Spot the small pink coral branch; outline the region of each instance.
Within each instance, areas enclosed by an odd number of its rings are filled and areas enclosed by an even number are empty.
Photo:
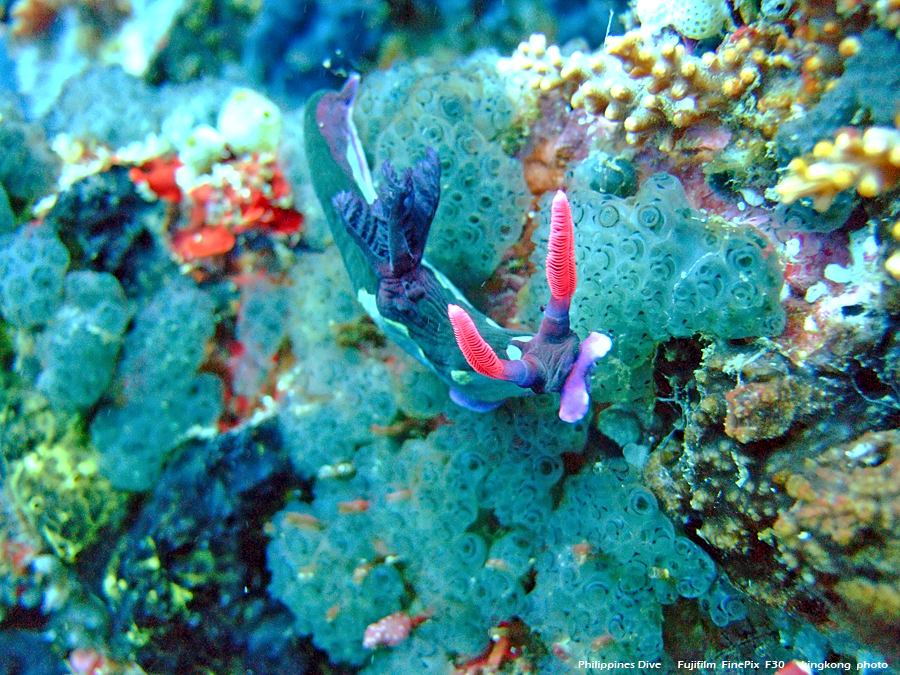
[[[106,657],[93,649],[76,648],[69,655],[67,663],[72,673],[76,675],[108,675],[111,671],[112,665]]]
[[[363,644],[364,648],[373,650],[380,646],[395,646],[407,638],[411,630],[427,619],[428,615],[418,615],[412,618],[403,612],[397,612],[383,618],[367,627],[364,634]]]

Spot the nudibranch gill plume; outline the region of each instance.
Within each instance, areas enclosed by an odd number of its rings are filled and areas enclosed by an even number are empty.
[[[376,190],[352,118],[352,106],[359,79],[353,74],[340,92],[319,92],[308,102],[305,123],[305,145],[315,188],[359,301],[386,334],[448,384],[454,402],[482,412],[499,406],[506,398],[533,393],[561,392],[560,418],[570,423],[583,419],[589,408],[590,375],[597,361],[608,353],[612,345],[609,336],[593,332],[582,342],[569,326],[569,307],[576,283],[573,224],[567,197],[560,190],[553,199],[550,242],[546,267],[551,296],[537,334],[505,329],[478,311],[446,277],[423,258],[430,226],[439,202],[441,169],[437,154],[430,147],[421,160],[398,175],[388,161],[382,167],[382,181]]]

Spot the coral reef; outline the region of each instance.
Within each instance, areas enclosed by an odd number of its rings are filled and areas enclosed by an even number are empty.
[[[59,97],[59,103],[43,117],[42,122],[51,137],[63,133],[72,138],[87,143],[100,143],[116,148],[141,140],[156,129],[165,113],[151,87],[117,67],[93,68],[78,77],[67,82]]]
[[[745,660],[769,675],[802,661],[881,675],[899,664],[900,342],[900,6],[896,0],[683,0],[579,0],[413,0],[382,2],[16,0],[0,4],[0,479],[0,670],[27,675],[181,673],[555,675],[628,666],[645,673],[736,672]],[[570,329],[611,334],[611,356],[597,366],[584,420],[564,425],[550,397],[529,395],[479,414],[453,404],[438,376],[401,351],[403,324],[367,320],[326,221],[335,204],[318,203],[312,183],[329,172],[308,157],[307,95],[360,71],[355,120],[371,167],[390,159],[397,172],[375,173],[374,193],[386,194],[433,147],[442,167],[425,200],[438,206],[426,258],[462,286],[476,307],[513,331],[538,322],[548,290],[545,275],[553,194],[562,189],[571,205],[576,269],[554,254],[553,296],[571,298]],[[396,215],[413,213],[426,192],[397,190]]]
[[[841,127],[864,124],[887,127],[892,124],[900,102],[898,91],[899,77],[894,66],[900,56],[900,46],[895,38],[884,31],[869,29],[857,36],[847,36],[836,45],[841,56],[846,56],[843,73],[825,87],[820,100],[807,102],[804,114],[791,116],[779,128],[776,137],[779,158],[786,162],[791,158],[811,152],[816,143],[822,140],[833,139]],[[832,41],[841,40],[839,31]],[[820,58],[820,64],[828,59]]]
[[[242,291],[241,302],[236,319],[235,336],[238,345],[232,357],[234,362],[230,370],[234,378],[232,385],[235,394],[247,397],[255,396],[277,362],[277,353],[285,338],[287,328],[282,321],[290,312],[288,290],[282,286],[276,286],[264,278],[250,282]]]
[[[867,508],[863,495],[856,499],[846,483],[865,467],[880,466],[893,432],[868,432],[869,425],[880,426],[891,420],[890,409],[868,395],[859,380],[869,363],[868,351],[881,334],[864,330],[853,333],[845,326],[839,339],[845,348],[840,358],[827,351],[813,354],[799,367],[774,344],[743,347],[716,343],[705,349],[694,378],[696,391],[675,396],[686,416],[683,436],[671,437],[649,458],[644,475],[670,511],[680,511],[694,520],[697,534],[720,552],[722,565],[745,592],[771,606],[785,606],[817,623],[824,615],[868,644],[887,645],[878,638],[880,629],[867,619],[853,619],[854,606],[838,591],[823,594],[823,586],[848,582],[848,597],[859,591],[857,610],[862,605],[865,591],[838,556],[836,550],[855,536],[852,514],[857,507],[876,520],[892,500],[883,477],[860,484],[862,491],[880,481],[882,487],[872,489],[877,508]],[[848,374],[835,379],[810,367],[818,361],[845,368]],[[887,552],[892,547],[873,542],[871,551]],[[836,416],[829,425],[820,421],[822,414]],[[844,543],[823,540],[833,532]],[[838,535],[834,529],[842,522],[848,527]],[[857,448],[861,456],[854,458],[851,448]],[[874,453],[867,464],[867,447]],[[844,553],[849,562],[854,553]]]
[[[116,518],[121,501],[97,471],[96,454],[86,443],[80,421],[75,417],[52,410],[44,397],[36,393],[20,378],[5,371],[0,379],[0,462],[3,468],[0,489],[0,615],[14,623],[19,615],[51,614],[75,605],[79,586],[67,566],[84,549],[95,543],[102,528]],[[15,639],[10,639],[3,653],[16,653]]]
[[[103,573],[102,588],[112,621],[107,636],[110,657],[128,659],[138,652],[141,664],[151,672],[175,672],[206,663],[220,671],[249,668],[273,675],[289,670],[304,673],[312,658],[287,628],[290,619],[283,608],[265,595],[263,575],[255,573],[265,543],[262,534],[263,522],[277,506],[280,494],[297,486],[288,478],[286,458],[278,450],[277,436],[270,426],[236,432],[208,441],[191,441],[156,482],[152,493],[117,543]],[[205,488],[211,481],[218,486],[212,491]]]
[[[657,0],[641,0],[635,4],[635,11],[642,30],[649,33],[658,32],[669,24],[682,36],[697,40],[714,36],[721,32],[726,23],[730,23],[730,14],[728,4],[719,0],[691,0],[675,5]]]
[[[232,251],[240,238],[244,240],[257,234],[268,234],[283,238],[298,234],[303,216],[289,208],[293,204],[290,191],[273,154],[254,154],[238,158],[227,158],[209,165],[196,176],[189,177],[190,171],[183,172],[180,159],[173,158],[153,160],[131,170],[130,174],[137,183],[146,185],[161,199],[183,203],[187,216],[172,226],[169,233],[171,251],[178,260],[186,262],[217,258]],[[220,143],[213,154],[226,155],[225,145]]]
[[[767,373],[764,381],[741,383],[725,395],[726,403],[725,434],[743,444],[781,436],[789,430],[799,415],[803,414],[809,406],[809,402],[812,392],[807,383],[799,383],[793,378],[781,376],[774,373]]]
[[[0,170],[0,182],[16,212],[43,196],[52,188],[59,171],[59,160],[50,149],[44,130],[37,124],[25,117],[21,111],[16,97],[4,95],[0,105]]]
[[[19,328],[29,328],[48,323],[63,301],[63,281],[69,262],[69,252],[50,228],[25,226],[16,233],[0,239],[0,311],[7,322]]]
[[[262,3],[235,1],[221,2],[207,2],[194,0],[183,5],[183,9],[176,15],[165,39],[151,57],[144,77],[152,82],[187,83],[220,75],[232,64],[238,60],[248,41],[247,31],[254,20],[270,3]]]
[[[152,238],[160,232],[165,210],[158,204],[148,204],[139,195],[123,167],[116,167],[111,170],[90,175],[76,182],[57,195],[53,205],[44,216],[43,224],[56,231],[71,253],[75,252],[76,266],[115,275],[128,296],[142,295],[155,289],[167,269],[164,263],[153,256]]]
[[[61,306],[38,339],[36,349],[42,370],[37,380],[37,388],[46,394],[55,407],[65,409],[87,409],[97,401],[110,384],[124,333],[131,316],[131,312],[121,286],[112,274],[85,271],[67,273],[65,280],[65,296]]]
[[[295,611],[297,629],[338,660],[358,663],[369,658],[364,643],[368,628],[389,614],[403,610],[407,617],[427,612],[414,634],[445,651],[434,655],[446,673],[451,655],[476,657],[489,642],[489,628],[518,615],[545,640],[546,648],[563,644],[548,661],[606,660],[661,656],[660,604],[670,604],[679,596],[702,599],[716,623],[724,626],[744,616],[734,594],[715,582],[716,566],[696,544],[678,536],[670,522],[657,510],[655,497],[636,483],[637,474],[620,460],[602,463],[566,478],[565,455],[584,446],[586,427],[523,415],[528,409],[546,409],[547,403],[519,401],[511,409],[483,415],[448,409],[444,413],[450,422],[423,439],[406,440],[399,449],[380,439],[334,456],[353,466],[351,471],[320,473],[312,504],[291,503],[273,522],[268,561],[273,574],[272,591]],[[378,651],[368,672],[384,672],[382,664],[416,655],[418,639],[397,643],[390,661]],[[634,560],[630,542],[644,541],[640,560]],[[308,460],[308,447],[296,446],[295,462]],[[449,541],[450,555],[438,555],[434,546],[446,546]],[[600,638],[605,647],[594,653],[591,645]],[[556,508],[554,494],[564,494]],[[464,439],[466,451],[457,452]]]
[[[107,190],[120,192],[122,199],[130,199],[127,187],[118,182],[103,188],[98,183],[113,182],[118,166],[130,166],[127,174],[146,201],[160,200],[178,207],[164,215],[165,224],[152,229],[154,236],[161,237],[177,261],[220,267],[227,263],[223,256],[268,238],[296,241],[304,217],[293,209],[291,190],[276,157],[282,129],[281,110],[270,100],[249,88],[233,88],[225,98],[216,87],[191,100],[191,86],[171,88],[167,110],[145,85],[115,70],[115,77],[124,79],[123,89],[132,93],[123,104],[116,100],[125,124],[112,124],[113,118],[82,115],[74,104],[49,123],[79,130],[74,136],[70,132],[57,135],[56,148],[67,160],[62,184],[75,186],[82,180],[89,181],[77,191]],[[97,88],[101,95],[113,95],[106,88],[109,79],[102,70],[70,85],[72,98],[80,99],[96,77],[106,84]],[[152,109],[150,114],[139,113],[148,99]],[[74,197],[76,201],[98,197],[86,194]],[[105,220],[114,216],[107,204]],[[108,178],[93,178],[99,171]],[[70,199],[65,208],[74,208]],[[140,211],[136,207],[122,211]]]
[[[0,615],[4,617],[19,608],[33,609],[41,607],[49,589],[53,584],[52,576],[59,572],[55,565],[41,565],[53,574],[35,573],[35,562],[45,563],[53,559],[47,554],[47,545],[29,521],[19,512],[11,496],[4,486],[0,494],[0,577],[0,597],[2,604]]]

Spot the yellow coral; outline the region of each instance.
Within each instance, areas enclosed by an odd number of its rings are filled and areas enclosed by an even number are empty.
[[[768,77],[773,73],[799,70],[805,53],[799,43],[789,38],[780,26],[758,26],[725,40],[717,51],[699,57],[689,54],[677,38],[648,36],[638,31],[631,31],[622,36],[608,38],[602,49],[590,54],[578,51],[564,56],[555,45],[547,46],[544,36],[534,35],[509,58],[500,60],[499,68],[505,73],[524,76],[525,87],[539,96],[551,90],[560,90],[573,108],[621,124],[629,143],[636,144],[651,132],[668,125],[684,129],[704,117],[729,113],[740,117],[741,124],[759,129],[771,136],[796,99],[794,94],[783,96],[783,78]]]
[[[61,559],[71,562],[85,546],[90,544],[121,502],[107,480],[99,475],[95,455],[81,444],[80,434],[72,428],[62,439],[42,442],[33,450],[12,464],[7,483],[7,487],[19,511],[43,537]]]
[[[852,611],[869,616],[881,621],[897,622],[900,618],[900,584],[893,582],[874,582],[864,578],[844,579],[836,583],[835,590],[841,595]]]
[[[872,11],[881,26],[896,33],[900,38],[900,0],[876,0],[872,5]]]
[[[900,0],[838,0],[837,5],[838,13],[845,16],[853,15],[862,9],[866,10],[874,16],[877,22],[881,27],[893,32],[900,38]]]
[[[131,13],[132,9],[130,0],[15,0],[10,9],[10,16],[12,20],[11,34],[18,38],[31,38],[47,31],[58,16],[68,7],[74,7],[86,25],[92,29],[93,38],[102,33],[104,28],[117,26]]]
[[[885,263],[885,269],[895,279],[900,280],[900,250],[895,250],[887,259]],[[891,234],[897,242],[900,242],[900,220],[896,221],[891,229]]]
[[[815,147],[811,155],[793,159],[787,168],[788,172],[775,189],[782,201],[789,204],[803,197],[812,197],[814,209],[824,211],[828,209],[838,193],[854,187],[862,197],[876,197],[900,185],[900,128],[870,127],[861,133],[855,129],[846,129],[839,132],[833,141],[820,141]]]

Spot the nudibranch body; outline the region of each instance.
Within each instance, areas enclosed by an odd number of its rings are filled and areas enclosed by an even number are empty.
[[[568,310],[576,280],[571,214],[564,193],[558,193],[553,204],[553,220],[547,270],[552,295],[537,335],[505,329],[476,310],[445,276],[422,257],[440,194],[440,165],[436,153],[429,148],[424,159],[398,176],[388,161],[382,166],[383,181],[376,191],[351,115],[359,76],[352,76],[340,92],[320,92],[309,101],[306,113],[305,143],[315,188],[360,303],[388,336],[425,365],[449,386],[452,400],[474,410],[491,410],[507,398],[531,393],[562,392],[560,418],[571,423],[584,417],[589,407],[589,380],[594,364],[610,350],[611,340],[595,332],[581,343],[569,326]]]

